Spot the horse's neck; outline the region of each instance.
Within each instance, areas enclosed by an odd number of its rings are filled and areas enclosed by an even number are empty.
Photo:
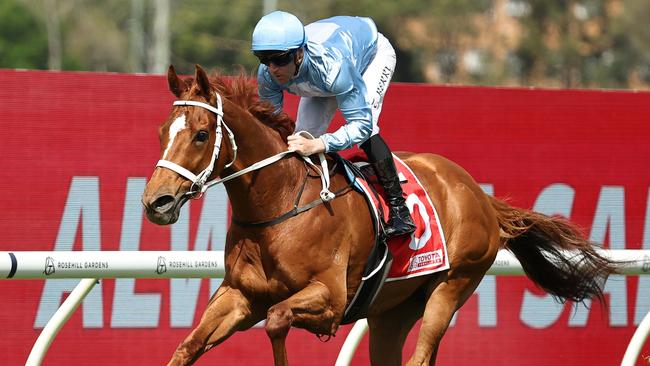
[[[305,173],[304,164],[298,159],[291,157],[287,157],[271,165],[246,174],[225,184],[229,197],[234,217],[243,221],[259,221],[280,214],[293,205],[293,196]],[[286,143],[280,139],[277,133],[269,127],[262,124],[246,113],[240,113],[231,120],[236,122],[231,125],[238,147],[237,158],[227,173],[237,172],[271,156],[284,152],[287,147]]]

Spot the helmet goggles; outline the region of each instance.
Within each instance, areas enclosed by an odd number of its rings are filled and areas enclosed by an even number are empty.
[[[270,50],[268,51],[255,51],[254,54],[259,60],[261,64],[268,66],[272,63],[275,65],[280,67],[285,66],[294,60],[295,54],[298,49],[291,49],[293,50],[285,51]]]

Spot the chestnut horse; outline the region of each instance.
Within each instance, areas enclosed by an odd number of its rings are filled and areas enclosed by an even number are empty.
[[[228,231],[225,246],[226,274],[223,283],[211,299],[197,326],[177,348],[168,365],[190,365],[203,353],[225,340],[236,331],[245,330],[263,320],[272,345],[275,365],[288,365],[285,340],[291,326],[303,328],[318,335],[334,335],[361,279],[365,264],[374,242],[374,228],[364,198],[354,190],[344,190],[348,183],[343,175],[334,172],[331,178],[331,191],[342,191],[335,199],[272,225],[254,226],[242,224],[271,220],[291,211],[299,194],[301,205],[319,198],[321,182],[298,154],[291,153],[274,163],[250,172],[243,172],[246,167],[287,150],[286,138],[293,130],[293,121],[283,113],[275,114],[270,104],[258,102],[255,84],[243,76],[237,78],[209,77],[198,64],[194,78],[180,79],[171,65],[167,74],[169,89],[182,102],[176,102],[168,118],[159,128],[162,158],[146,186],[142,199],[149,220],[162,226],[177,221],[181,206],[190,198],[200,196],[206,180],[242,173],[224,183],[231,205],[233,222]],[[499,248],[506,248],[514,253],[531,279],[542,288],[560,300],[581,301],[593,297],[603,300],[602,288],[608,275],[615,272],[614,263],[601,256],[573,225],[566,220],[515,207],[485,194],[469,174],[458,165],[440,156],[429,154],[399,153],[400,157],[416,174],[436,205],[447,241],[450,269],[435,274],[386,283],[368,313],[371,361],[373,365],[401,365],[402,347],[409,331],[418,319],[422,319],[415,350],[407,365],[434,365],[439,344],[454,314],[472,294],[493,262]]]

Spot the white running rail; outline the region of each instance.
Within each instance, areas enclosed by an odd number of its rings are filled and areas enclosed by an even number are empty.
[[[91,290],[98,279],[113,278],[212,278],[223,277],[225,271],[223,251],[117,251],[37,252],[17,251],[15,252],[0,252],[0,279],[33,279],[78,278],[83,279],[49,321],[38,338],[28,358],[26,366],[39,366],[57,333]],[[650,275],[650,250],[604,250],[603,254],[614,260],[628,262],[625,266],[619,267],[619,273],[626,275]],[[336,366],[348,366],[359,343],[367,331],[367,322],[363,318],[355,324],[345,341],[336,362]],[[637,329],[626,351],[621,366],[633,366],[638,358],[642,347],[650,332],[650,312],[643,320]],[[501,250],[487,274],[494,275],[525,275],[521,266],[512,253]]]
[[[224,257],[223,251],[78,251],[33,252],[17,251],[15,252],[0,252],[0,279],[82,279],[44,327],[29,355],[25,366],[40,366],[51,344],[58,333],[99,279],[114,278],[208,278],[223,277],[225,272]]]
[[[627,262],[625,266],[618,267],[619,274],[628,275],[650,275],[650,250],[603,250],[602,253],[611,259],[622,262]],[[368,325],[366,319],[357,321],[345,341],[338,356],[335,366],[345,366],[349,365],[359,343],[368,330]],[[621,366],[634,366],[644,344],[650,333],[650,311],[642,321],[632,338],[624,355]],[[501,250],[487,274],[492,275],[525,275],[520,264],[513,254],[505,250]]]

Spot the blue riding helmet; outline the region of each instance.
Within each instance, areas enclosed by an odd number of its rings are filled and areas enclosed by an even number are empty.
[[[253,32],[252,41],[252,51],[267,51],[271,50],[286,51],[301,47],[306,43],[306,39],[304,27],[300,20],[295,16],[287,12],[279,11],[275,11],[262,17],[255,27]]]

